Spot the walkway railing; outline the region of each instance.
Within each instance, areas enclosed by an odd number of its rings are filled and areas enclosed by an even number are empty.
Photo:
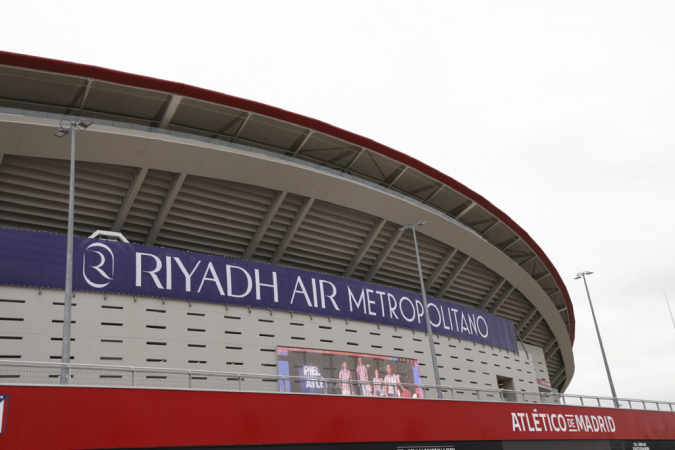
[[[438,399],[437,386],[394,382],[378,382],[305,377],[178,369],[38,362],[0,360],[0,385],[61,385],[61,368],[66,365],[70,374],[69,386],[82,387],[111,387],[165,389],[179,389],[281,393],[302,393],[324,395],[348,395],[421,399]],[[534,403],[592,407],[615,408],[614,398],[607,397],[469,387],[441,386],[444,400]],[[616,402],[619,408],[660,411],[675,411],[675,402],[620,398]]]

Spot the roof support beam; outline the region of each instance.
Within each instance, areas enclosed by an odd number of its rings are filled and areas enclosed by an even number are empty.
[[[490,290],[485,296],[478,307],[479,310],[484,310],[492,299],[501,288],[504,284],[506,280],[500,277]]]
[[[397,173],[393,177],[392,181],[387,184],[387,188],[391,188],[400,178],[407,170],[408,168],[409,167],[404,165],[399,168]],[[387,182],[386,179],[385,182]]]
[[[544,353],[548,352],[548,351],[556,342],[557,341],[555,337],[552,337],[545,345],[543,348]]]
[[[271,260],[271,264],[276,264],[279,262],[303,221],[309,211],[315,200],[314,198],[306,198],[300,207],[294,219],[277,249]]]
[[[545,294],[546,292],[549,297],[561,291],[560,290],[557,286],[554,288],[544,288]]]
[[[299,139],[299,142],[296,142],[293,147],[288,150],[293,152],[292,157],[297,157],[298,154],[302,149],[311,136],[313,135],[314,131],[312,130],[308,130],[307,134]]]
[[[543,317],[540,313],[532,322],[522,334],[521,337],[522,341],[526,340],[529,335],[539,324],[543,319]]]
[[[441,184],[438,189],[427,198],[424,202],[424,204],[428,204],[438,193],[440,193],[444,186],[445,185]]]
[[[257,248],[259,244],[273,220],[280,207],[287,196],[287,192],[283,191],[277,193],[256,231],[253,237],[243,255],[243,259],[250,259]]]
[[[455,216],[455,220],[459,220],[472,209],[476,206],[476,202],[471,201],[470,203]]]
[[[345,168],[345,170],[350,170],[350,169],[355,162],[362,156],[365,151],[365,148],[361,148],[360,150],[355,156],[349,163]]]
[[[530,252],[514,249],[509,249],[510,257],[512,259],[515,261],[517,258],[521,258],[525,257],[527,258],[531,257],[532,254]],[[534,270],[533,268],[533,272],[534,274]]]
[[[171,185],[157,214],[154,222],[146,238],[145,243],[147,245],[154,245],[156,238],[162,227],[179,192],[186,177],[185,173],[180,174],[174,174],[174,178]]]
[[[389,254],[396,244],[402,235],[404,231],[397,229],[393,235],[390,238],[388,242],[384,248],[380,253],[373,265],[365,276],[364,281],[368,282],[372,280],[386,259]]]
[[[524,327],[537,312],[537,308],[533,307],[523,318],[518,324],[516,327],[516,330],[519,334]]]
[[[499,248],[503,251],[505,251],[521,239],[520,238],[519,236],[515,236],[498,245]]]
[[[148,172],[148,167],[137,169],[131,182],[129,188],[110,231],[118,232],[122,229],[127,217]]]
[[[484,235],[491,229],[496,226],[499,222],[499,220],[497,219],[495,219],[492,224],[491,224],[481,232]]]
[[[558,350],[559,349],[559,345],[557,343],[551,348],[550,352],[549,352],[545,354],[545,359],[547,363],[555,354]]]
[[[436,281],[440,274],[444,272],[449,262],[453,259],[456,254],[458,250],[455,248],[448,248],[444,256],[427,280],[425,282],[425,286],[428,293],[432,286]]]
[[[90,90],[93,81],[90,77],[88,80],[87,78],[87,83],[84,94],[83,93],[82,99],[79,106],[77,116],[81,115],[82,112]]]
[[[179,95],[175,94],[171,98],[164,112],[162,119],[160,123],[159,128],[166,129],[172,120],[179,105],[183,97]]]
[[[533,253],[530,257],[518,265],[522,266],[521,267],[526,264],[535,259],[536,257],[535,253],[534,255]]]
[[[382,229],[386,223],[386,219],[382,218],[375,222],[360,248],[347,269],[342,276],[346,277],[350,277],[358,266],[363,258]]]
[[[533,276],[534,280],[538,282],[539,281],[551,275],[551,273],[547,271]]]
[[[211,133],[210,136],[211,139],[227,139],[232,140],[234,134],[225,134],[231,128],[238,125],[241,129],[241,124],[248,116],[248,112],[243,112],[236,117],[230,120],[226,123],[220,128],[216,131],[200,129],[199,130],[204,132]]]
[[[465,255],[458,263],[453,269],[451,273],[447,276],[443,283],[438,290],[435,295],[437,298],[442,299],[447,290],[457,278],[461,272],[471,259],[471,256]]]
[[[499,309],[508,298],[513,291],[514,291],[514,287],[512,286],[507,287],[502,293],[499,298],[492,307],[491,307],[489,312],[492,314],[496,314]]]
[[[565,368],[563,367],[561,367],[556,373],[553,377],[550,378],[552,387],[553,386],[556,386],[558,381],[564,373],[565,372]]]
[[[415,195],[433,188],[437,186],[438,185],[432,184],[428,184],[426,185],[410,191],[408,193],[414,196]]]
[[[242,123],[237,131],[233,137],[232,136],[232,141],[236,140],[240,135],[244,128],[247,124],[250,118],[251,118],[253,114],[252,113],[248,113],[248,114],[242,121]]]
[[[333,164],[337,161],[344,158],[344,157],[349,156],[352,152],[353,154],[353,150],[349,149],[339,154],[327,161],[328,164]]]
[[[492,224],[494,221],[492,219],[489,218],[485,219],[484,219],[468,223],[465,224],[475,229],[478,225],[486,224],[487,223]]]

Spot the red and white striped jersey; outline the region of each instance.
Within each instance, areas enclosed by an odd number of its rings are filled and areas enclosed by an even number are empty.
[[[351,381],[352,377],[351,372],[347,369],[342,369],[339,373],[339,379],[345,381]],[[342,390],[346,390],[350,389],[350,383],[341,383],[341,388]]]
[[[384,391],[383,386],[383,380],[381,377],[375,376],[372,380],[374,391],[376,395],[379,395],[379,393]]]
[[[387,389],[387,393],[392,395],[396,393],[396,385],[400,383],[400,380],[397,374],[387,374],[384,379],[384,383],[387,384],[386,389]]]
[[[368,371],[366,366],[362,364],[361,364],[356,367],[357,379],[360,381],[368,381]]]

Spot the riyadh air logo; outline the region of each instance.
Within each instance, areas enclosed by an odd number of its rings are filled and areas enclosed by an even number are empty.
[[[107,286],[113,280],[115,264],[114,255],[110,247],[102,243],[93,243],[86,247],[83,256],[83,275],[86,282],[91,286],[95,288],[101,289]]]
[[[8,419],[9,399],[9,395],[0,395],[0,435],[6,430]]]

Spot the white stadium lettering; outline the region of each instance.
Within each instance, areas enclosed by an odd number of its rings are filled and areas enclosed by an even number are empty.
[[[384,298],[386,294],[386,292],[380,291],[376,291],[376,293],[378,296],[380,300],[381,310],[381,314],[384,319],[385,316],[385,311]]]
[[[397,305],[397,301],[395,297],[390,293],[388,293],[387,296],[388,304],[390,313],[390,317],[398,320],[399,318],[397,314],[396,313]]]
[[[221,296],[225,295],[221,282],[216,272],[212,262],[209,262],[203,275],[198,291],[198,293],[201,292],[205,282],[208,281],[213,282]]]
[[[156,255],[149,253],[145,253],[137,252],[135,260],[136,262],[136,281],[135,283],[136,287],[142,287],[142,274],[145,273],[149,274],[154,282],[156,287],[159,289],[164,289],[161,283],[157,274],[162,268],[162,261]],[[142,265],[144,257],[148,257],[155,261],[155,268],[151,270],[143,270]]]
[[[237,298],[243,298],[249,295],[253,287],[252,276],[243,268],[238,266],[226,264],[227,286],[227,296]],[[233,269],[244,275],[246,279],[246,287],[242,293],[234,293],[234,280]],[[238,277],[240,279],[242,278]]]
[[[461,312],[461,331],[462,333],[466,332],[467,334],[471,334],[468,325],[464,312]]]
[[[441,326],[441,314],[439,309],[436,305],[432,303],[428,303],[429,312],[430,312],[429,317],[429,321],[430,321],[432,326],[436,328]],[[432,318],[431,310],[432,308],[436,311],[437,321],[436,323]]]
[[[362,306],[364,314],[366,311],[366,306],[365,293],[363,289],[361,290],[359,298],[358,297],[358,301],[352,292],[351,287],[348,286],[348,290],[349,302],[350,311],[354,311],[353,306],[355,306],[357,310]]]
[[[423,305],[421,301],[417,299],[415,299],[416,310],[417,318],[418,323],[421,323],[421,319],[424,315],[424,309]]]
[[[179,257],[174,257],[175,262],[181,270],[185,278],[185,289],[187,292],[191,292],[191,279],[193,275],[199,266],[202,260],[197,261],[197,262],[191,271],[188,271],[182,262]],[[171,289],[170,281],[172,277],[171,276],[169,259],[167,257],[167,289]]]
[[[279,302],[279,297],[277,277],[277,273],[274,271],[272,271],[272,283],[268,284],[262,283],[260,279],[260,272],[258,268],[254,270],[256,293],[256,300],[261,300],[261,287],[265,287],[273,289],[274,300],[275,304]]]
[[[576,415],[570,414],[564,415],[557,413],[550,414],[537,412],[536,408],[530,413],[511,413],[512,427],[512,431],[531,432],[544,432],[549,431],[559,433],[559,432],[612,433],[616,431],[616,426],[613,418],[608,415],[604,416],[600,415],[588,415],[582,414]]]
[[[340,310],[336,302],[335,297],[337,294],[337,288],[334,284],[329,281],[325,280],[321,280],[319,281],[321,300],[322,308],[325,309],[326,307],[326,299],[330,300],[333,307],[336,311]],[[328,285],[331,289],[331,294],[326,294],[325,286]]]
[[[312,305],[310,298],[303,282],[301,276],[298,276],[295,285],[294,290],[289,304],[293,304],[295,299],[296,294],[301,294],[304,298],[310,308]]]
[[[399,302],[400,312],[404,320],[408,321],[409,322],[413,322],[415,319],[415,308],[412,301],[407,297],[403,297],[402,296]],[[408,303],[413,314],[409,317],[406,316],[403,307],[404,302]]]
[[[476,321],[478,333],[484,338],[487,338],[489,334],[489,328],[487,322],[483,316],[478,316],[477,320]],[[481,329],[481,324],[482,322],[484,329],[484,333]]]
[[[366,295],[366,303],[367,307],[366,310],[368,315],[376,316],[378,314],[372,310],[371,305],[375,305],[375,301],[369,297],[373,292],[374,294],[374,290],[370,289],[365,289]]]

